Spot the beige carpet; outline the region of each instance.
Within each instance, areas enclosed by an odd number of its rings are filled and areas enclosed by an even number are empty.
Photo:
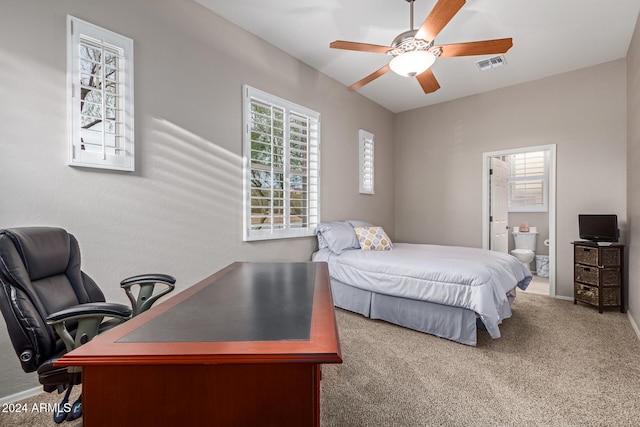
[[[412,331],[343,311],[337,312],[340,329],[344,365],[324,365],[322,388],[322,426],[640,426],[640,343],[625,314],[618,312],[599,313],[591,307],[520,292],[513,307],[514,315],[501,325],[502,338],[493,341],[486,332],[480,333],[478,346],[474,348]]]
[[[321,415],[323,427],[378,426],[640,426],[640,342],[631,327],[627,315],[612,311],[601,314],[591,307],[520,292],[513,307],[514,315],[501,326],[502,338],[493,341],[485,331],[480,333],[478,346],[474,348],[370,319],[341,310],[337,311],[344,364],[323,366]],[[0,426],[54,426],[50,413],[0,414]],[[34,403],[59,402],[59,395],[43,394],[24,401],[29,407]],[[79,420],[62,426],[77,427],[82,424]]]

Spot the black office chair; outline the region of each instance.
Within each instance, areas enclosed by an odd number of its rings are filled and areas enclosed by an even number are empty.
[[[121,284],[132,304],[132,308],[119,304],[106,302],[103,293],[93,280],[81,270],[80,253],[78,243],[74,236],[59,228],[43,227],[27,227],[0,230],[0,309],[4,317],[13,346],[25,372],[37,371],[40,382],[46,392],[66,390],[65,396],[54,416],[55,423],[78,418],[81,414],[80,398],[70,406],[68,400],[73,385],[81,383],[80,367],[53,367],[54,362],[67,352],[87,342],[100,333],[150,308],[154,302],[174,289],[175,278],[161,274],[140,275],[123,280]],[[154,295],[155,285],[161,285],[158,292]],[[138,289],[136,297],[131,288]]]

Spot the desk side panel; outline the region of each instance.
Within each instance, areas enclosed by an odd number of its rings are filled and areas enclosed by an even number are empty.
[[[83,377],[84,427],[104,426],[181,425],[207,425],[218,426],[231,425],[280,426],[319,426],[319,368],[317,364],[198,365],[112,366],[92,366],[84,368]]]

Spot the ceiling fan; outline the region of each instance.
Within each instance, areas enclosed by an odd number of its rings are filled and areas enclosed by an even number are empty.
[[[508,38],[435,46],[434,41],[436,37],[455,15],[465,5],[465,0],[439,0],[418,30],[413,27],[413,0],[404,0],[410,3],[410,30],[400,34],[392,41],[391,46],[386,46],[338,40],[330,43],[330,48],[348,50],[387,54],[394,57],[389,64],[384,66],[357,82],[349,86],[348,90],[356,90],[369,83],[391,70],[400,75],[408,77],[416,77],[424,92],[428,94],[436,91],[441,87],[430,68],[438,58],[506,53],[513,46],[512,39]]]

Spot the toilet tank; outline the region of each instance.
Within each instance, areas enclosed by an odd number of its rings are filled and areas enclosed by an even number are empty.
[[[515,246],[516,249],[525,249],[535,251],[536,245],[537,231],[535,227],[530,227],[530,232],[520,232],[518,227],[514,227],[512,234],[514,236]]]

